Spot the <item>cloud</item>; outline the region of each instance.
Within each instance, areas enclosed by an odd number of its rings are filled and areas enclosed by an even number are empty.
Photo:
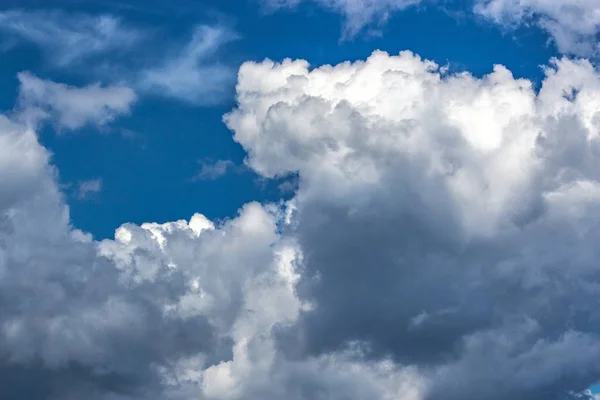
[[[200,162],[200,170],[197,174],[192,180],[214,180],[219,178],[223,176],[228,173],[228,171],[237,169],[236,165],[233,161],[229,160],[219,160],[212,162],[209,160],[205,160]]]
[[[474,4],[473,10],[475,14],[508,28],[513,28],[523,25],[537,25],[548,33],[561,53],[582,56],[598,55],[600,51],[600,5],[597,1],[579,0],[475,0],[462,5]],[[435,5],[454,4],[455,2],[440,1],[427,2],[420,0],[312,0],[311,2],[340,14],[344,17],[343,39],[351,39],[368,27],[385,23],[392,13],[404,10],[412,6],[429,3]],[[293,8],[309,0],[263,0],[263,4],[269,11],[284,8]]]
[[[536,24],[549,33],[558,49],[562,53],[586,56],[593,54],[597,55],[600,50],[600,3],[595,1],[579,0],[555,0],[551,1],[541,0],[478,0],[475,7],[475,12],[497,23],[508,26],[524,24]]]
[[[228,65],[220,63],[215,58],[222,46],[237,39],[237,35],[228,28],[216,26],[200,25],[195,28],[191,39],[184,48],[171,56],[166,56],[163,64],[145,70],[140,73],[138,85],[141,90],[184,101],[194,104],[207,105],[219,103],[233,86],[235,78],[235,72]]]
[[[315,3],[326,8],[342,14],[345,19],[343,34],[343,39],[351,39],[361,32],[366,27],[373,24],[379,25],[386,22],[391,13],[403,10],[407,8],[421,3],[422,0],[311,0]],[[289,8],[297,6],[303,0],[263,0],[263,4],[269,9]]]
[[[39,142],[36,133],[19,121],[0,115],[0,317],[0,397],[38,400],[71,399],[115,400],[254,399],[269,400],[348,399],[355,400],[404,398],[418,400],[422,382],[416,371],[385,360],[363,362],[359,348],[297,361],[287,359],[278,352],[271,330],[294,322],[304,305],[296,297],[294,285],[298,278],[297,264],[302,257],[293,238],[281,234],[290,217],[288,204],[246,204],[236,217],[215,224],[199,213],[186,220],[163,223],[125,224],[116,230],[114,239],[98,241],[71,225],[69,210],[58,187],[56,170],[49,164],[49,153]]]
[[[240,68],[237,89],[238,107],[224,119],[248,154],[248,165],[266,178],[298,173],[299,185],[286,234],[294,237],[303,256],[296,288],[300,300],[308,305],[293,325],[277,329],[277,346],[288,358],[302,360],[337,353],[357,344],[368,361],[391,359],[396,366],[414,366],[426,382],[421,398],[454,400],[467,398],[544,400],[587,388],[600,377],[600,315],[593,305],[600,289],[598,250],[600,210],[600,135],[600,74],[587,60],[552,59],[539,93],[528,80],[516,79],[506,67],[498,66],[486,77],[442,73],[438,66],[407,51],[395,56],[376,51],[368,60],[310,69],[306,61],[247,63]]]
[[[78,182],[77,191],[77,197],[81,200],[86,199],[95,194],[99,193],[102,189],[102,178],[97,178],[93,179],[81,181]]]
[[[30,123],[0,115],[0,392],[1,398],[123,400],[245,399],[352,400],[507,399],[589,398],[589,393],[577,393],[598,380],[600,349],[598,309],[600,215],[599,136],[600,74],[587,60],[555,59],[545,69],[546,77],[539,91],[500,65],[485,77],[442,73],[438,66],[407,51],[393,57],[377,51],[368,60],[310,69],[307,61],[245,63],[238,74],[237,107],[224,120],[248,154],[248,166],[264,177],[298,177],[294,197],[290,202],[245,205],[234,218],[214,223],[199,213],[186,220],[162,223],[122,224],[111,239],[99,241],[72,226],[67,203],[57,184],[57,173]],[[42,103],[54,111],[60,96]]]
[[[197,105],[213,105],[221,102],[232,92],[235,81],[235,69],[228,63],[219,61],[220,52],[225,45],[239,38],[238,34],[228,27],[217,25],[199,25],[195,27],[191,37],[184,46],[178,47],[168,42],[163,42],[160,47],[168,50],[152,54],[148,49],[138,45],[148,38],[151,31],[126,25],[117,17],[107,14],[95,15],[49,11],[26,12],[18,10],[0,11],[0,30],[15,38],[35,44],[44,52],[54,67],[73,70],[76,65],[78,70],[119,86],[124,82],[141,93],[161,96]],[[126,63],[120,58],[125,52],[136,55]],[[115,84],[115,76],[120,78]],[[88,69],[81,69],[82,64]]]
[[[160,399],[166,396],[161,381],[181,359],[194,359],[200,366],[211,365],[230,358],[230,329],[243,303],[243,285],[275,261],[270,245],[277,239],[272,218],[259,204],[248,205],[237,219],[215,226],[199,214],[190,219],[167,224],[126,225],[117,230],[115,241],[92,242],[91,236],[70,228],[68,210],[57,188],[46,150],[38,143],[36,134],[4,117],[0,122],[1,159],[0,168],[0,209],[2,217],[0,232],[0,264],[2,308],[0,312],[0,365],[3,396],[7,398],[62,399],[89,397],[97,399],[120,398]],[[217,274],[201,272],[208,267],[222,271]],[[226,246],[226,252],[215,251],[218,245]]]
[[[34,44],[43,50],[54,65],[61,67],[71,66],[105,54],[126,50],[136,44],[143,36],[143,32],[130,28],[124,27],[119,18],[109,15],[91,16],[83,14],[69,13],[58,11],[33,11],[10,10],[0,12],[0,30],[17,38]]]
[[[90,124],[98,126],[103,126],[115,120],[118,116],[129,114],[133,103],[138,99],[135,93],[130,87],[113,85],[109,86],[103,86],[97,83],[88,85],[81,88],[41,79],[28,72],[23,72],[18,74],[20,84],[19,95],[19,106],[23,114],[28,118],[51,118],[59,129],[76,130]]]

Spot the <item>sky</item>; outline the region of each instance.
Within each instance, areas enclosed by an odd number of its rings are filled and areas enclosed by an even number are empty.
[[[539,400],[600,399],[600,249],[600,2],[589,0],[187,0],[172,2],[161,0],[3,0],[0,9],[0,398],[11,400],[189,400],[343,400]]]

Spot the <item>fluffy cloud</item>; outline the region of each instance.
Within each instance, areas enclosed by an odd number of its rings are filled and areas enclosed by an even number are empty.
[[[600,377],[600,315],[593,305],[600,289],[600,270],[597,264],[600,214],[599,137],[600,75],[587,60],[552,60],[539,93],[528,80],[516,79],[502,65],[480,80],[466,73],[447,75],[438,66],[407,51],[395,57],[376,51],[368,60],[311,69],[306,61],[247,63],[242,66],[237,87],[238,107],[224,118],[237,140],[248,152],[248,165],[267,178],[297,172],[300,181],[288,234],[295,237],[304,256],[296,288],[301,300],[311,304],[292,327],[277,329],[278,347],[289,357],[300,359],[334,353],[358,344],[366,358],[374,360],[390,357],[398,365],[416,366],[427,381],[424,399],[547,399],[585,388]]]
[[[38,399],[148,400],[227,399],[357,400],[506,399],[590,398],[590,393],[577,394],[600,377],[600,315],[595,304],[599,292],[600,150],[600,75],[587,60],[553,59],[539,92],[501,66],[481,79],[465,73],[448,75],[435,64],[406,51],[395,57],[378,51],[367,60],[311,69],[306,61],[244,63],[239,73],[237,107],[224,119],[248,154],[247,165],[265,177],[299,176],[294,200],[281,204],[248,204],[232,219],[214,222],[197,213],[188,221],[123,225],[116,230],[114,239],[99,241],[73,227],[48,153],[28,124],[0,115],[0,397]],[[61,111],[59,96],[41,104]]]
[[[120,115],[129,114],[132,104],[138,99],[135,93],[131,88],[124,86],[103,86],[99,84],[91,84],[81,88],[41,79],[27,72],[17,74],[20,82],[19,105],[23,114],[28,118],[51,118],[60,129],[73,130],[79,129],[89,124],[100,126],[104,125],[114,120]]]
[[[241,211],[238,218],[216,226],[199,214],[190,220],[163,224],[125,225],[117,230],[116,239],[94,242],[90,236],[70,227],[67,208],[55,183],[55,173],[48,163],[48,152],[38,143],[35,133],[3,117],[1,122],[0,207],[2,218],[0,230],[0,292],[3,306],[0,312],[0,364],[3,398],[66,399],[85,397],[98,399],[169,398],[166,381],[169,374],[190,362],[201,370],[231,358],[232,326],[243,312],[247,288],[262,280],[278,281],[279,257],[272,247],[278,239],[274,214],[257,204],[250,204]]]
[[[479,0],[474,8],[476,12],[498,23],[505,25],[511,25],[527,23],[534,23],[540,26],[549,33],[561,52],[579,55],[597,54],[600,50],[599,44],[600,40],[600,5],[597,1],[579,0]]]
[[[165,223],[125,224],[117,229],[113,240],[98,241],[71,226],[68,207],[56,183],[57,172],[50,164],[50,154],[38,141],[36,133],[21,123],[0,115],[0,317],[0,397],[9,399],[70,400],[85,398],[96,400],[271,399],[391,399],[399,397],[417,400],[424,384],[417,372],[387,360],[363,361],[360,348],[298,360],[286,359],[278,350],[271,330],[294,324],[304,306],[294,293],[298,275],[297,266],[302,256],[294,239],[281,234],[290,221],[291,205],[261,205],[254,202],[243,207],[236,218],[215,223],[197,213],[191,219]]]
[[[232,31],[224,27],[201,25],[196,28],[189,43],[175,54],[168,57],[164,64],[147,69],[140,74],[139,85],[140,89],[196,104],[213,104],[222,101],[224,95],[233,85],[235,74],[231,68],[215,61],[214,57],[223,45],[237,39],[237,35]]]
[[[389,14],[393,12],[402,10],[414,5],[420,4],[422,0],[312,0],[316,3],[331,10],[339,12],[345,16],[345,23],[343,37],[347,39],[354,37],[366,26],[374,23],[379,24],[383,23],[389,18]],[[297,6],[302,0],[263,0],[263,2],[269,9],[288,8]]]
[[[43,11],[28,12],[20,10],[10,10],[0,12],[0,30],[26,41],[30,42],[41,48],[55,65],[63,67],[70,66],[106,53],[125,50],[138,42],[144,35],[139,31],[124,27],[119,19],[110,15],[92,16],[81,14],[70,14],[58,11],[49,12]]]

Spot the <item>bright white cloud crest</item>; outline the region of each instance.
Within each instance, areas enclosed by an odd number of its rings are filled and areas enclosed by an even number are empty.
[[[98,242],[72,226],[47,153],[33,132],[4,116],[0,124],[0,368],[13,384],[4,390],[9,398],[50,399],[340,399],[546,399],[569,390],[582,390],[600,376],[597,300],[600,276],[598,254],[600,190],[598,156],[600,76],[587,61],[553,60],[539,94],[500,65],[482,79],[467,74],[445,75],[438,66],[407,51],[395,57],[378,51],[365,61],[310,69],[305,61],[246,63],[241,68],[237,87],[238,106],[224,119],[248,154],[248,166],[267,177],[298,172],[300,188],[291,203],[280,205],[247,204],[232,220],[215,223],[198,214],[187,221],[121,226],[113,239]],[[25,370],[36,376],[36,386],[17,380]]]

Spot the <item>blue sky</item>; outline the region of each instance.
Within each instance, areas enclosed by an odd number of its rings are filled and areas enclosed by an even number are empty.
[[[596,305],[600,289],[600,162],[600,3],[588,0],[184,0],[173,2],[162,0],[3,0],[0,11],[0,398],[44,400],[87,398],[94,400],[280,399],[539,400],[599,399],[600,315]]]

